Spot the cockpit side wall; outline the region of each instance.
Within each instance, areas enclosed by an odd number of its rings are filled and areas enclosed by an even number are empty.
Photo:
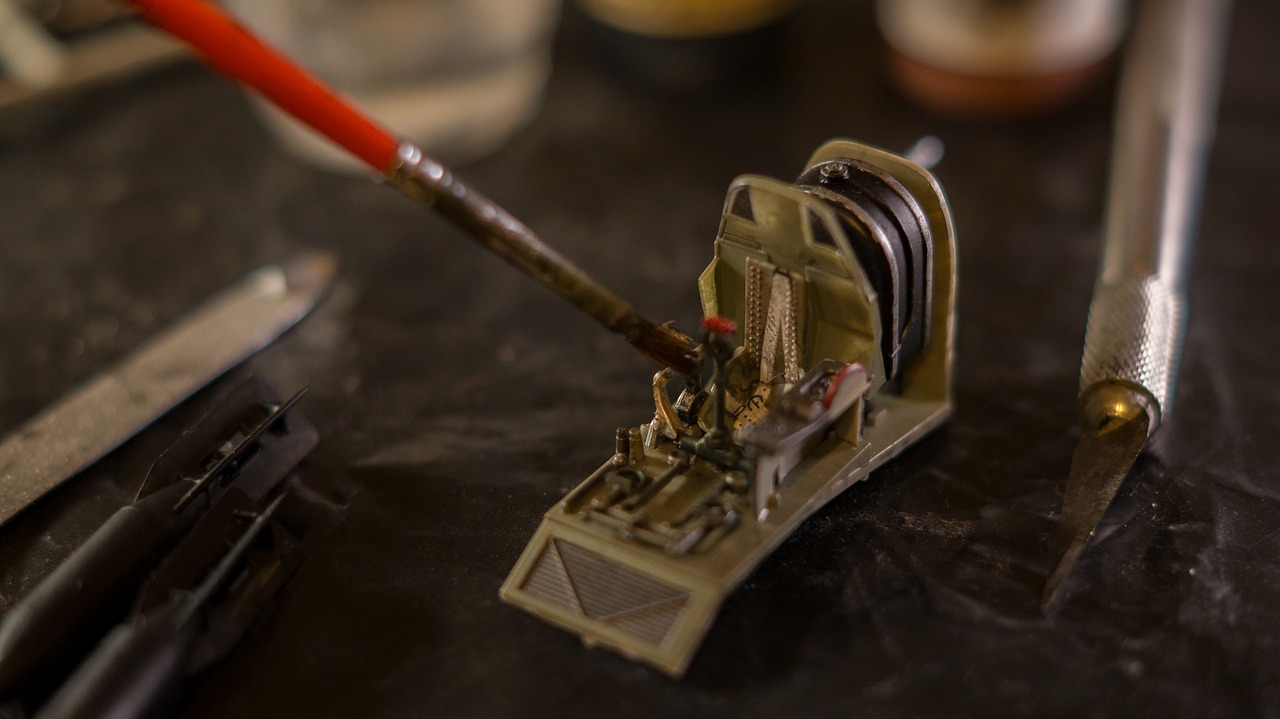
[[[957,272],[955,231],[948,202],[941,186],[930,172],[913,162],[890,152],[849,140],[832,140],[820,147],[809,160],[809,166],[837,158],[848,158],[873,164],[889,172],[910,191],[924,210],[933,238],[933,274],[932,321],[929,338],[923,350],[903,371],[902,394],[904,399],[950,403],[953,366]]]

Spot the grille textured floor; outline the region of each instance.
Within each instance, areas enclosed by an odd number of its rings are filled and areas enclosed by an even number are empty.
[[[655,646],[661,645],[679,619],[689,600],[688,593],[566,541],[553,539],[546,545],[522,587],[528,594],[582,615],[594,621],[613,626]]]

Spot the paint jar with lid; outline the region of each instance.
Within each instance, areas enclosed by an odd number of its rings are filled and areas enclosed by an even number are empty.
[[[653,89],[678,94],[697,94],[740,86],[767,75],[779,53],[782,23],[798,5],[798,0],[577,0],[577,5],[590,20],[597,52],[623,75]]]
[[[1122,0],[878,0],[878,22],[889,47],[888,71],[895,84],[917,103],[948,115],[991,119],[1024,117],[1054,110],[1080,95],[1102,74],[1120,42],[1127,25],[1127,3]]]

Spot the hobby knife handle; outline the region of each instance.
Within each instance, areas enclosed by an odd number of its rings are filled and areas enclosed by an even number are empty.
[[[16,698],[29,699],[27,692],[48,688],[32,686],[61,678],[125,613],[146,574],[208,505],[198,504],[181,514],[173,514],[171,508],[186,487],[181,482],[119,510],[0,621],[0,699]]]
[[[94,651],[41,710],[36,719],[101,719],[107,717],[131,717],[140,718],[161,716],[180,698],[181,682],[185,679],[192,650],[199,636],[200,623],[186,618],[178,604],[150,613],[135,623],[119,625],[108,634]]]
[[[1136,25],[1121,79],[1101,268],[1090,309],[1081,374],[1081,406],[1086,406],[1096,387],[1117,384],[1139,391],[1153,432],[1169,411],[1185,332],[1186,312],[1185,282],[1192,248],[1207,149],[1212,139],[1230,0],[1149,0],[1138,4]]]

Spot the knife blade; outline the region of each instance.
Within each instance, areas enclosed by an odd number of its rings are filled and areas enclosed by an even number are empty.
[[[1208,146],[1212,140],[1230,5],[1229,0],[1148,0],[1137,5],[1137,21],[1120,86],[1102,262],[1089,313],[1081,372],[1079,404],[1083,435],[1072,462],[1055,542],[1058,560],[1047,581],[1040,606],[1051,610],[1065,581],[1147,439],[1168,419],[1185,334],[1186,316],[1186,284]]]

